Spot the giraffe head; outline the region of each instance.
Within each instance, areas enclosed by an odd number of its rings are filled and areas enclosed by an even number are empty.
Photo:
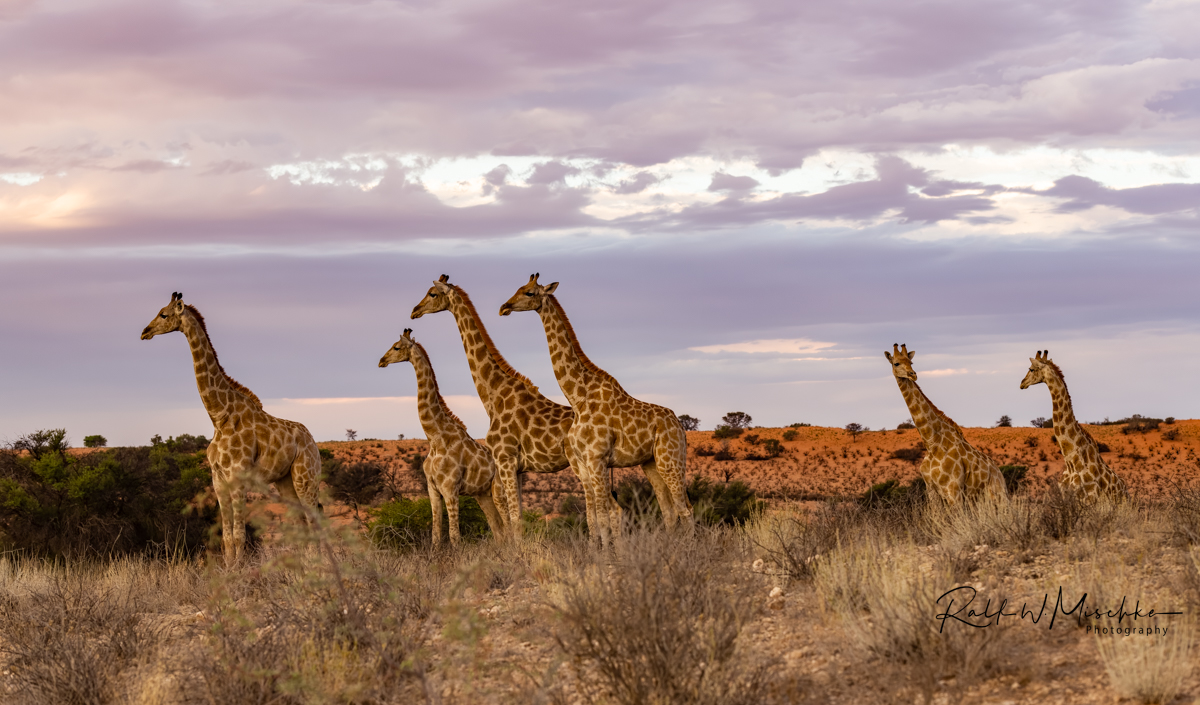
[[[893,374],[898,379],[907,379],[915,382],[917,379],[917,374],[911,365],[912,361],[915,356],[915,351],[908,351],[906,345],[898,346],[894,344],[892,353],[885,351],[885,358],[892,363]]]
[[[411,337],[412,329],[405,329],[401,337],[387,352],[379,361],[379,367],[386,367],[390,364],[408,361],[411,359],[411,352],[416,342]]]
[[[500,308],[500,315],[505,316],[514,311],[535,311],[540,310],[546,296],[553,293],[558,286],[558,282],[554,282],[545,286],[540,285],[537,281],[540,274],[531,274],[528,283],[518,289],[516,293],[504,304]]]
[[[426,314],[447,310],[450,306],[449,295],[451,288],[448,281],[448,275],[443,274],[433,285],[419,304],[414,307],[411,315],[411,319],[417,319]]]
[[[181,326],[184,309],[184,305],[181,292],[174,292],[170,303],[161,309],[149,325],[145,327],[141,334],[141,339],[148,340],[155,336],[179,330]]]
[[[1020,386],[1022,390],[1039,383],[1045,383],[1046,377],[1050,372],[1050,359],[1047,351],[1037,351],[1035,357],[1030,359],[1030,367],[1027,373],[1023,379]]]

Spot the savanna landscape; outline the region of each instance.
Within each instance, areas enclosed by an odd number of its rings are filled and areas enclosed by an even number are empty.
[[[577,481],[570,472],[521,476],[525,508],[521,541],[491,537],[473,500],[463,501],[463,545],[432,548],[420,464],[428,449],[424,440],[322,442],[324,519],[309,526],[265,488],[254,502],[249,558],[226,569],[213,535],[216,515],[200,437],[159,438],[143,449],[71,448],[65,436],[31,434],[3,452],[0,510],[8,551],[3,559],[0,634],[5,701],[26,703],[471,702],[617,703],[928,702],[1033,703],[1192,702],[1200,693],[1194,643],[1200,590],[1200,487],[1196,483],[1200,421],[1136,417],[1089,427],[1110,465],[1130,484],[1130,500],[1085,505],[1056,487],[1062,459],[1047,427],[964,428],[967,439],[1004,466],[1013,500],[954,511],[927,500],[916,478],[922,447],[915,429],[761,428],[746,426],[688,433],[689,494],[697,519],[694,531],[665,532],[651,490],[636,468],[617,471],[613,480],[627,528],[608,549],[589,542]],[[972,597],[980,617],[955,610]]]

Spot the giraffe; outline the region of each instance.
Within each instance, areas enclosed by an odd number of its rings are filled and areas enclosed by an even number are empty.
[[[928,487],[953,507],[982,498],[997,499],[1008,497],[1004,477],[995,462],[967,442],[959,426],[935,406],[917,385],[917,375],[911,364],[916,352],[894,344],[892,353],[885,351],[885,358],[892,363],[894,376],[927,450],[926,455],[920,466],[920,473]]]
[[[1020,385],[1022,390],[1039,383],[1045,383],[1050,390],[1053,407],[1053,427],[1056,440],[1064,459],[1064,471],[1060,480],[1060,485],[1070,488],[1084,501],[1096,501],[1099,497],[1120,498],[1128,497],[1125,482],[1103,461],[1097,442],[1079,423],[1074,416],[1072,403],[1062,371],[1049,357],[1048,351],[1037,351],[1035,357],[1030,359],[1031,365]]]
[[[230,377],[221,366],[200,312],[193,305],[185,304],[181,293],[176,292],[140,335],[143,340],[174,331],[182,331],[191,348],[197,385],[203,403],[214,426],[213,438],[206,451],[220,510],[224,559],[227,566],[239,562],[244,555],[246,510],[245,495],[255,482],[273,483],[286,503],[300,502],[306,509],[306,518],[312,518],[308,510],[321,508],[317,501],[321,465],[318,448],[309,431],[301,423],[277,418],[267,413],[256,395]]]
[[[543,286],[538,283],[538,274],[534,274],[499,310],[503,317],[514,311],[537,311],[543,323],[556,379],[575,412],[575,419],[567,435],[567,446],[571,463],[584,482],[589,527],[597,527],[601,544],[608,544],[610,534],[620,528],[620,509],[603,490],[603,475],[609,467],[625,468],[640,465],[653,486],[668,529],[672,528],[681,517],[690,525],[694,518],[685,490],[686,435],[675,414],[670,409],[638,400],[629,395],[611,375],[597,367],[585,355],[562,306],[553,295],[558,282]]]
[[[449,521],[450,544],[457,546],[460,540],[458,497],[463,494],[475,497],[483,511],[493,534],[498,537],[504,536],[504,526],[490,494],[495,474],[495,463],[488,449],[470,436],[463,422],[451,412],[440,394],[434,371],[424,348],[411,337],[412,329],[405,329],[401,337],[379,361],[379,367],[384,368],[390,364],[407,361],[412,364],[417,378],[418,394],[417,404],[421,423],[429,443],[429,452],[423,464],[433,516],[432,538],[435,548],[441,544],[443,500]]]
[[[467,293],[459,286],[449,283],[448,275],[443,274],[433,285],[419,304],[413,308],[411,318],[416,319],[428,314],[449,310],[456,320],[476,389],[490,419],[486,440],[497,465],[497,484],[504,491],[493,491],[493,498],[510,527],[520,527],[521,499],[517,477],[518,472],[555,473],[569,466],[565,442],[574,418],[571,408],[548,400],[531,381],[512,368],[496,348]],[[601,488],[597,491],[609,502],[613,502],[610,494]]]

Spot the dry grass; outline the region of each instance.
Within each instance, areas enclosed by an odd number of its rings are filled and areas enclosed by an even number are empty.
[[[151,558],[59,564],[0,559],[0,701],[18,703],[460,703],[890,702],[1102,701],[1120,695],[1150,702],[1200,695],[1196,672],[1189,673],[1194,625],[1178,617],[1160,617],[1171,638],[1095,637],[1085,629],[1097,622],[1062,616],[1054,630],[1015,619],[982,630],[937,620],[939,595],[968,584],[984,599],[1038,602],[1061,586],[1071,604],[1085,591],[1097,606],[1115,606],[1121,598],[1192,613],[1200,603],[1200,547],[1189,544],[1190,505],[1138,501],[1087,508],[1046,493],[949,512],[939,507],[871,508],[848,503],[777,509],[741,528],[700,529],[687,536],[639,528],[603,551],[576,534],[466,544],[458,550],[384,550],[371,546],[350,528],[284,523],[273,541],[236,568]]]

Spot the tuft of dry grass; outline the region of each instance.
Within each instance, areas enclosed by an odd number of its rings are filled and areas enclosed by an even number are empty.
[[[618,703],[762,703],[777,673],[777,660],[757,652],[744,638],[745,628],[761,604],[761,582],[746,571],[730,572],[728,566],[747,558],[729,530],[699,529],[694,536],[643,530],[624,536],[610,552],[592,552],[561,568],[562,587],[554,608],[561,624],[555,636],[562,650],[580,665],[582,695],[586,701],[609,698]]]

